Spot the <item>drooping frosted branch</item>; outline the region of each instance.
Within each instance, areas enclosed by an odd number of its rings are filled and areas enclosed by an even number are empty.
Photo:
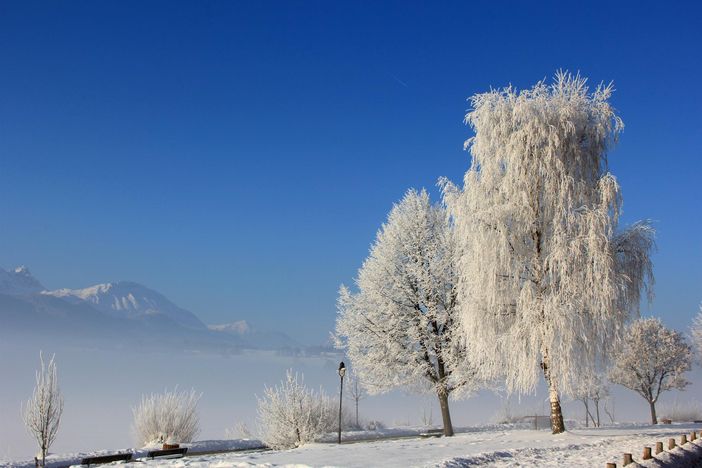
[[[550,375],[561,391],[569,392],[583,369],[592,368],[617,342],[630,312],[636,308],[647,278],[652,278],[648,253],[652,245],[652,232],[640,224],[618,237],[616,233],[621,203],[621,191],[615,178],[608,172],[607,153],[624,125],[609,103],[612,86],[599,86],[591,94],[583,77],[558,72],[552,84],[540,82],[530,89],[519,92],[511,87],[473,96],[466,120],[476,134],[465,143],[472,156],[471,168],[465,173],[463,189],[444,182],[445,199],[455,223],[458,240],[458,297],[462,327],[473,356],[487,378],[504,378],[508,389],[524,392],[533,391],[547,362]]]

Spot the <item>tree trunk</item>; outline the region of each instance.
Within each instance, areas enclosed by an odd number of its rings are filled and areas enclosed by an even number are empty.
[[[586,427],[589,427],[589,414],[588,401],[589,400],[585,399],[581,401],[583,401],[585,409],[585,423]]]
[[[565,431],[560,401],[556,384],[551,377],[548,365],[545,361],[542,365],[546,382],[549,390],[550,412],[551,429],[553,434],[558,434]]]
[[[356,425],[357,429],[360,429],[359,422],[359,400],[360,399],[356,398],[355,403],[355,417]]]
[[[596,423],[596,427],[600,428],[600,416],[599,403],[599,399],[597,399],[596,401],[595,399],[596,411],[596,419],[597,419]]]
[[[544,351],[543,356],[542,368],[549,391],[550,411],[551,428],[553,434],[558,434],[566,431],[565,429],[560,401],[556,384],[550,375],[550,371],[548,363],[548,353]]]
[[[445,388],[440,388],[437,393],[440,405],[443,423],[444,436],[453,436],[454,434],[450,415],[448,397],[448,393]]]
[[[558,434],[564,432],[565,430],[559,396],[554,382],[550,382],[549,385],[550,415],[552,432],[554,434]]]
[[[655,401],[649,401],[650,406],[651,418],[651,424],[656,425],[657,423],[657,419],[655,405]]]

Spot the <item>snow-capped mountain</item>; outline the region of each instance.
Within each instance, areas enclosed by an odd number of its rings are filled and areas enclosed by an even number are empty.
[[[24,266],[19,266],[13,270],[7,271],[1,268],[0,269],[0,294],[21,295],[36,293],[43,291],[45,288],[37,279],[32,276],[28,268]]]
[[[243,335],[251,332],[251,328],[246,320],[242,320],[234,322],[225,324],[213,325],[208,325],[208,328],[214,331],[216,331],[239,335]]]
[[[251,327],[245,319],[231,323],[214,325],[209,325],[208,328],[213,331],[240,338],[248,346],[253,348],[268,349],[295,348],[301,345],[287,335],[281,332],[260,331]]]
[[[229,352],[244,349],[284,349],[299,348],[298,344],[285,334],[277,332],[262,332],[254,329],[244,320],[208,327],[193,313],[177,306],[163,295],[141,284],[125,281],[101,284],[81,289],[60,289],[49,291],[23,266],[8,271],[0,268],[0,336],[6,338],[22,336],[27,339],[44,341],[51,340],[98,346],[137,346],[141,349],[161,349],[165,347],[194,350],[216,350],[220,352]]]
[[[180,325],[191,328],[204,329],[205,325],[191,312],[177,306],[160,293],[134,282],[121,281],[113,283],[98,284],[84,289],[60,289],[52,291],[43,291],[42,294],[66,299],[73,302],[84,301],[89,303],[102,312],[113,317],[133,319],[166,317]]]

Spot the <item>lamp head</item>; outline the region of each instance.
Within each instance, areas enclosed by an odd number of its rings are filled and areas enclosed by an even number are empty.
[[[345,374],[346,370],[346,368],[344,362],[342,361],[339,366],[338,371],[339,376],[343,378]]]

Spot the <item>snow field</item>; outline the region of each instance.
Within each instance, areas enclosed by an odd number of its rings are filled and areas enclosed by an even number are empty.
[[[452,468],[478,466],[505,467],[605,467],[607,462],[615,462],[621,466],[623,452],[632,453],[635,461],[640,462],[644,446],[655,446],[655,441],[662,441],[667,448],[667,439],[673,437],[679,441],[679,436],[700,429],[700,425],[683,424],[668,426],[629,426],[595,429],[580,429],[553,436],[549,431],[521,430],[495,430],[461,433],[452,438],[383,440],[342,444],[311,444],[294,450],[197,456],[174,460],[147,461],[146,465],[177,467],[201,467],[300,466],[323,467],[329,466],[352,467],[431,467]],[[693,444],[687,444],[685,450],[678,448],[671,452],[663,454],[641,466],[662,467],[661,460],[680,460],[683,453],[692,451]],[[702,444],[698,438],[693,447],[702,451]]]

